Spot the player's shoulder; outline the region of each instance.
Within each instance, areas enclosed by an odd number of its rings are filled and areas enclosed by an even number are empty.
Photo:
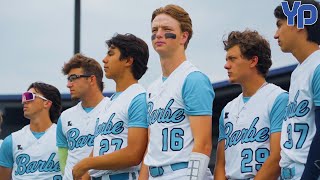
[[[319,83],[320,77],[320,64],[315,68],[312,79],[312,84],[317,83]]]
[[[267,97],[267,101],[268,100],[271,102],[275,101],[275,100],[280,98],[278,97],[285,98],[288,93],[287,91],[281,88],[281,87],[271,83],[268,83],[268,85],[265,93],[264,91],[262,95],[264,99],[265,98]],[[282,95],[283,94],[285,95]]]
[[[186,77],[183,83],[183,87],[186,88],[190,87],[193,88],[203,88],[205,86],[209,86],[211,87],[212,85],[208,76],[202,72],[200,71],[191,71]]]
[[[12,142],[12,133],[10,134],[6,137],[4,139],[2,142]]]
[[[79,106],[81,106],[81,102],[78,103],[78,104],[74,106],[67,109],[61,113],[61,117],[64,116],[74,115],[76,113],[80,110]]]
[[[150,84],[147,88],[147,90],[148,92],[153,91],[159,87],[162,83],[162,76],[161,76],[158,78]]]
[[[203,80],[209,80],[209,77],[204,73],[199,70],[195,70],[190,72],[189,73],[186,78],[188,80],[194,81]]]
[[[145,93],[146,91],[146,90],[141,84],[137,83],[135,84],[134,84],[127,89],[129,92],[130,93],[134,94],[135,96],[141,94],[141,93]]]
[[[27,133],[25,132],[29,130],[30,132],[30,125],[29,124],[16,131],[11,133],[11,136],[14,137],[21,137],[19,136],[24,137],[25,137]]]
[[[243,97],[243,94],[242,93],[240,94],[235,98],[230,101],[225,105],[224,109],[230,109],[232,107],[237,106]]]

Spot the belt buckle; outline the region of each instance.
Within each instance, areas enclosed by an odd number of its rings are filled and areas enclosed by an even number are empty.
[[[161,166],[159,167],[149,167],[149,172],[152,177],[156,177],[161,176],[164,174],[164,170]]]

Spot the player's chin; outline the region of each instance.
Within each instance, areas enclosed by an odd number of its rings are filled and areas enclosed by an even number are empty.
[[[76,101],[80,99],[80,97],[74,94],[71,94],[71,99]]]
[[[161,46],[158,46],[154,47],[155,51],[160,55],[168,53],[167,52],[166,48]]]
[[[109,79],[114,79],[111,77],[113,77],[110,72],[106,72],[105,75],[106,78]]]
[[[30,114],[28,112],[24,111],[24,116],[26,119],[30,119]]]
[[[287,53],[291,53],[289,52],[291,51],[286,48],[282,46],[280,46],[282,52]]]
[[[230,77],[229,78],[228,80],[230,84],[231,82],[232,84],[236,83],[236,80],[234,78]]]

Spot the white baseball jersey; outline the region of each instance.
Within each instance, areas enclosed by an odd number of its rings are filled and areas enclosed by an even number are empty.
[[[109,154],[120,149],[127,147],[129,122],[129,113],[128,115],[130,105],[133,99],[140,94],[147,92],[141,85],[137,84],[133,84],[120,94],[116,99],[109,101],[108,105],[103,108],[99,115],[99,120],[95,132],[96,137],[94,141],[93,156],[100,156],[105,154]],[[140,170],[140,166],[134,166],[132,167],[121,170],[113,171],[115,170],[94,170],[90,171],[90,176],[95,177],[99,177],[103,175],[117,174],[127,172],[132,172]]]
[[[236,98],[227,104],[224,109],[223,120],[223,125],[225,132],[225,165],[226,177],[229,179],[245,179],[254,178],[257,172],[270,154],[270,142],[271,128],[270,113],[276,100],[279,95],[286,92],[277,86],[272,84],[268,84],[259,90],[244,104],[242,93]],[[281,129],[281,123],[278,128]]]
[[[62,135],[66,138],[68,145],[68,155],[65,168],[64,179],[73,179],[72,174],[72,170],[74,165],[84,158],[89,156],[93,149],[94,141],[95,135],[94,137],[94,132],[97,121],[97,118],[102,109],[106,106],[109,101],[109,97],[105,97],[101,102],[88,113],[84,110],[80,102],[75,106],[63,112],[60,117],[62,129]],[[61,135],[56,134],[61,137]]]
[[[155,81],[147,90],[148,113],[149,133],[150,133],[147,153],[144,160],[144,163],[149,166],[163,166],[181,162],[188,162],[194,145],[194,141],[190,126],[190,122],[188,117],[185,113],[185,105],[182,96],[182,90],[184,81],[189,74],[199,70],[189,62],[185,61],[174,71],[170,75],[163,83],[162,78]]]
[[[12,170],[12,180],[28,180],[32,179],[39,180],[62,180],[62,177],[60,169],[58,156],[57,153],[58,149],[55,144],[56,140],[55,133],[56,135],[56,124],[52,124],[52,125],[45,133],[45,134],[38,139],[33,135],[30,129],[30,125],[28,125],[16,132],[12,133],[12,145],[14,164]]]
[[[319,66],[320,62],[320,51],[318,50],[310,55],[303,63],[298,65],[291,75],[291,82],[289,92],[289,103],[286,110],[286,116],[283,123],[281,137],[281,154],[280,167],[287,167],[293,163],[299,163],[304,164],[306,163],[309,150],[311,143],[316,132],[315,119],[315,109],[314,94],[312,91],[312,81],[315,69]]]

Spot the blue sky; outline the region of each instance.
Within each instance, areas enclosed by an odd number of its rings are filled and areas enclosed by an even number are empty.
[[[188,11],[193,21],[194,35],[189,44],[187,51],[188,60],[209,76],[211,82],[219,82],[227,79],[226,71],[223,67],[225,62],[225,53],[222,42],[223,38],[231,31],[249,29],[256,30],[268,40],[271,45],[273,64],[271,70],[296,63],[292,55],[282,53],[273,37],[276,28],[273,10],[282,1],[278,0],[269,1],[265,0],[226,0],[222,1],[204,0],[129,0],[81,0],[81,53],[94,58],[102,64],[102,60],[106,53],[105,40],[109,39],[116,33],[131,33],[143,39],[148,43],[150,51],[149,70],[139,82],[146,87],[156,78],[161,75],[161,71],[158,56],[151,46],[151,26],[150,21],[153,10],[167,4],[178,4]],[[74,20],[74,0],[30,0],[26,1],[12,0],[0,0],[0,71],[1,79],[0,94],[21,94],[33,81],[42,81],[54,85],[63,93],[68,93],[66,77],[61,74],[61,67],[73,56]],[[105,78],[105,92],[112,92],[115,88],[114,82]]]

